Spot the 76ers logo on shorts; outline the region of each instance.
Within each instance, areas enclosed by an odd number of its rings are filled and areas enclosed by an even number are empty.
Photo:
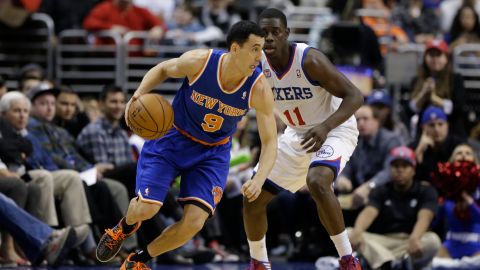
[[[222,197],[223,193],[223,190],[218,186],[214,186],[212,190],[212,194],[214,199],[214,204],[217,205],[220,201]]]
[[[320,158],[326,158],[330,157],[334,154],[334,150],[331,146],[327,145],[323,145],[316,153],[316,156]]]

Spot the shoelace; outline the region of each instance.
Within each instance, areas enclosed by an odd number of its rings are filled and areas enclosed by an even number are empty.
[[[123,241],[125,239],[125,235],[120,227],[117,230],[107,229],[105,231],[112,239],[112,241],[107,242],[106,245],[109,249],[113,249],[117,244],[119,241]]]
[[[147,267],[144,263],[140,262],[131,261],[129,262],[134,264],[132,269],[133,270],[140,270],[151,269]]]

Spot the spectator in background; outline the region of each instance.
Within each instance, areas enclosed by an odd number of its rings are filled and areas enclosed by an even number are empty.
[[[106,85],[100,94],[100,106],[103,112],[103,116],[86,126],[80,133],[76,141],[76,145],[89,162],[98,163],[112,164],[113,166],[109,172],[105,172],[107,177],[116,179],[122,182],[130,193],[130,198],[136,197],[135,188],[136,164],[134,159],[132,150],[128,140],[128,136],[126,132],[122,127],[120,123],[123,119],[126,104],[125,95],[122,88],[114,85]]]
[[[173,0],[160,0],[162,1],[154,0],[133,0],[134,5],[147,9],[161,20],[167,22],[169,22],[172,18],[176,4],[176,2],[180,2],[179,1]]]
[[[84,0],[80,1],[64,0],[42,0],[40,5],[39,12],[48,14],[53,20],[54,24],[54,30],[57,35],[64,30],[71,29],[81,29],[83,20],[92,7],[101,0]]]
[[[39,65],[34,63],[30,63],[22,67],[18,75],[18,90],[24,94],[28,94],[28,92],[42,81],[45,80],[45,73],[43,68]]]
[[[445,258],[462,259],[461,257],[480,256],[480,207],[473,197],[475,195],[463,190],[460,201],[454,201],[448,198],[444,201],[440,208],[436,219],[441,222],[446,219],[448,231],[444,242],[437,255],[437,257]],[[478,160],[472,148],[466,144],[459,144],[454,150],[448,162],[459,162],[463,161],[475,163],[478,167]]]
[[[368,204],[362,211],[356,220],[354,228],[349,231],[350,240],[353,246],[373,269],[399,269],[403,270],[412,269],[419,270],[429,265],[441,245],[439,237],[434,232],[427,232],[437,208],[437,194],[434,188],[427,183],[414,180],[416,162],[414,152],[410,148],[403,146],[392,149],[388,160],[390,164],[390,176],[391,181],[372,190]]]
[[[378,115],[380,126],[396,134],[402,138],[403,142],[411,142],[410,133],[408,129],[403,122],[399,121],[394,118],[393,111],[393,102],[392,98],[389,93],[385,90],[374,90],[366,99],[366,104],[370,105],[374,111],[374,115]]]
[[[206,29],[199,21],[195,16],[193,7],[189,5],[184,3],[176,7],[173,15],[173,19],[169,21],[168,26],[168,30],[166,34],[166,38],[168,43],[172,43],[175,45],[190,45],[199,44],[212,40],[209,33],[212,31]]]
[[[55,125],[52,122],[55,115],[55,95],[48,89],[40,89],[31,90],[38,92],[30,95],[32,103],[31,115],[27,128],[28,132],[38,140],[44,150],[48,152],[56,166],[61,169],[72,169],[82,173],[93,168],[96,173],[95,183],[88,188],[92,194],[102,194],[99,196],[92,195],[93,203],[89,204],[91,213],[95,223],[102,230],[109,227],[118,217],[117,216],[127,210],[129,200],[127,191],[124,185],[116,181],[104,177],[104,173],[114,165],[102,163],[92,164],[85,160],[76,149],[74,145],[74,139],[66,130]],[[136,244],[133,241],[126,244],[132,249]],[[95,256],[94,249],[88,251],[91,256]]]
[[[21,208],[25,208],[27,200],[28,192],[27,184],[15,174],[10,172],[5,164],[0,160],[0,193],[10,198]],[[9,233],[5,232],[1,233],[0,252],[0,268],[2,264],[12,264],[12,266],[19,265],[24,265],[29,264],[15,251],[14,241],[12,237]]]
[[[416,77],[413,81],[409,106],[413,112],[420,116],[427,107],[431,105],[439,107],[449,116],[449,121],[453,124],[452,131],[461,136],[465,136],[464,121],[464,114],[463,110],[465,102],[465,92],[462,77],[458,74],[453,73],[449,58],[449,49],[447,44],[441,40],[433,40],[426,45],[423,63],[420,67]],[[418,137],[420,128],[418,122],[412,121],[413,131],[416,137]]]
[[[48,265],[53,266],[58,266],[77,241],[74,230],[70,227],[62,229],[55,230],[50,227],[29,214],[15,204],[15,202],[4,195],[0,193],[0,218],[2,221],[0,224],[0,229],[5,230],[11,234],[32,264],[36,266],[40,265],[45,259]]]
[[[468,5],[463,5],[458,11],[454,18],[452,26],[449,33],[450,48],[453,50],[457,46],[468,43],[480,43],[480,28],[479,17],[474,8]]]
[[[409,37],[410,42],[417,43],[424,43],[428,41],[433,40],[440,31],[440,23],[438,15],[434,9],[427,7],[426,1],[420,0],[408,0],[396,5],[392,12],[393,21],[402,27]]]
[[[420,139],[411,144],[412,147],[415,151],[418,163],[416,170],[416,175],[417,179],[425,181],[431,181],[431,174],[436,168],[436,164],[439,162],[446,162],[452,153],[454,148],[461,143],[465,141],[464,140],[449,133],[449,123],[446,115],[441,108],[433,106],[429,106],[423,113],[420,120],[420,124],[422,130]]]
[[[111,30],[120,34],[123,35],[130,31],[148,31],[149,39],[153,41],[160,41],[167,29],[165,23],[154,15],[148,10],[134,5],[131,0],[114,0],[110,1],[105,1],[98,4],[93,8],[84,20],[83,24],[83,28],[89,31]],[[105,44],[106,40],[99,39],[96,43]],[[139,40],[133,40],[132,44],[140,44]]]
[[[208,28],[212,28],[212,33],[216,27],[217,36],[212,35],[210,39],[212,40],[223,41],[224,37],[232,25],[241,20],[240,15],[235,11],[233,9],[231,5],[233,1],[231,0],[206,0],[206,4],[202,6],[200,16],[200,20],[202,24]]]
[[[0,99],[7,91],[7,87],[5,79],[1,76],[0,77]]]
[[[347,164],[336,182],[335,187],[337,191],[345,193],[353,193],[351,209],[357,209],[363,206],[367,201],[370,190],[377,185],[383,184],[389,180],[389,171],[387,158],[390,151],[395,147],[402,145],[402,141],[399,136],[381,127],[377,116],[371,106],[367,105],[363,105],[355,114],[356,119],[359,132],[359,140],[350,160]]]
[[[382,55],[386,55],[388,48],[396,47],[402,44],[405,44],[409,42],[408,36],[403,29],[399,26],[394,24],[391,20],[391,12],[389,8],[385,5],[384,1],[380,0],[363,0],[363,8],[377,11],[385,13],[383,16],[362,16],[361,18],[363,23],[371,27],[375,33],[379,40]]]
[[[476,0],[443,0],[440,4],[440,14],[441,28],[442,32],[447,33],[450,29],[456,13],[463,5],[469,5],[473,6],[477,13],[480,13],[480,1]]]
[[[76,138],[81,131],[90,121],[87,115],[83,112],[79,112],[80,100],[78,94],[74,90],[70,88],[65,86],[61,86],[58,93],[56,97],[56,112],[55,117],[53,121],[56,125],[65,129],[75,138]]]

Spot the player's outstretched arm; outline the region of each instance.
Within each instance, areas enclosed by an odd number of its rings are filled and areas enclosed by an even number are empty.
[[[261,151],[259,159],[259,167],[254,177],[242,186],[242,193],[250,202],[256,199],[261,194],[262,187],[272,168],[276,159],[277,147],[277,132],[275,118],[273,111],[274,105],[274,100],[271,88],[268,81],[262,76],[253,88],[252,106],[256,111],[256,116],[259,133],[261,141]]]
[[[132,98],[137,98],[141,95],[152,91],[155,87],[163,82],[168,78],[182,78],[186,77],[191,80],[200,71],[207,60],[209,53],[208,49],[199,49],[186,52],[178,58],[173,58],[158,64],[148,71],[143,78],[138,88],[135,92]]]
[[[343,99],[338,109],[320,125],[309,130],[304,136],[302,143],[304,149],[309,149],[308,152],[317,152],[320,148],[330,131],[349,119],[363,103],[363,97],[359,89],[352,84],[344,75],[339,72],[323,53],[316,49],[310,49],[307,54],[304,64],[304,68],[307,74],[310,79],[319,83],[323,88],[334,96],[338,97]]]

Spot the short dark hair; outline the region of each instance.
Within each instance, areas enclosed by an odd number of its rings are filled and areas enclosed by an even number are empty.
[[[280,20],[286,29],[287,27],[287,21],[286,16],[281,10],[274,8],[267,8],[261,12],[258,18],[258,21],[265,19],[275,18],[280,19]]]
[[[63,93],[69,94],[73,94],[78,96],[78,93],[70,87],[66,85],[61,85],[57,88],[59,89],[57,96]]]
[[[100,93],[99,98],[100,101],[105,101],[108,94],[111,93],[116,93],[120,92],[124,93],[123,89],[119,86],[114,84],[109,84],[105,85]]]
[[[251,34],[261,37],[265,37],[265,33],[255,22],[243,20],[236,23],[231,27],[227,34],[226,41],[228,50],[230,50],[231,45],[235,42],[242,46],[248,39]]]

